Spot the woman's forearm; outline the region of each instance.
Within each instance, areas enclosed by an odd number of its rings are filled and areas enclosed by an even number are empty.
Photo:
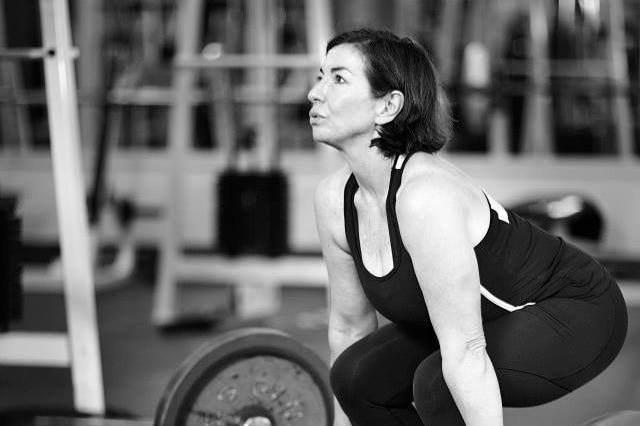
[[[475,353],[469,351],[461,357],[461,361],[455,364],[443,361],[443,372],[445,380],[467,426],[503,426],[503,417],[501,397],[496,375],[486,351],[482,350]]]

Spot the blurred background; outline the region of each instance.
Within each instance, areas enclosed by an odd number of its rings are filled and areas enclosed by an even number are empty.
[[[586,249],[608,268],[623,285],[631,319],[628,343],[615,364],[585,389],[563,400],[537,408],[507,411],[507,425],[575,425],[601,412],[640,408],[640,373],[638,369],[640,277],[640,29],[640,0],[69,0],[0,1],[0,267],[0,390],[0,411],[30,409],[72,410],[78,406],[71,372],[42,359],[20,362],[21,353],[2,357],[14,333],[63,332],[70,328],[73,286],[65,286],[74,248],[61,257],[61,241],[91,242],[86,258],[74,260],[92,269],[87,298],[94,294],[97,305],[95,324],[101,357],[98,382],[109,410],[150,418],[175,367],[198,345],[222,331],[255,324],[284,329],[328,359],[326,336],[326,275],[317,238],[312,205],[314,189],[320,179],[341,165],[339,156],[311,140],[306,96],[320,65],[327,40],[339,32],[364,26],[383,27],[418,41],[431,52],[453,105],[455,137],[442,154],[475,178],[497,201]],[[50,79],[42,60],[66,50],[73,57],[74,86]],[[81,191],[64,185],[54,172],[78,167],[82,174]],[[87,228],[60,205],[80,198],[89,222]],[[16,53],[42,46],[55,52],[20,61]],[[56,156],[54,146],[78,143],[78,156]],[[64,123],[62,137],[53,137],[51,123]],[[64,8],[69,10],[68,24],[56,13]],[[60,28],[70,31],[71,41],[65,41]]]

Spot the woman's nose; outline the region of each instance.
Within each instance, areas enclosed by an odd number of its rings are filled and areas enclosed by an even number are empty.
[[[320,80],[315,83],[311,88],[308,93],[307,97],[310,102],[313,103],[321,100],[321,87],[322,81]]]

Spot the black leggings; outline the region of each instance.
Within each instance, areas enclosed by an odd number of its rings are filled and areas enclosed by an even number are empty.
[[[614,359],[622,347],[627,329],[627,313],[624,301],[617,285],[613,284],[602,295],[589,299],[551,298],[484,323],[487,351],[496,372],[504,406],[515,407],[534,406],[560,398],[591,380],[606,368]],[[331,383],[337,399],[354,426],[439,425],[465,425],[443,378],[439,346],[433,330],[428,328],[410,328],[389,324],[372,333],[346,349],[336,360],[331,370]]]

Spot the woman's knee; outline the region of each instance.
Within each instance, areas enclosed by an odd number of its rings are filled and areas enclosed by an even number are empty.
[[[430,408],[442,404],[448,390],[442,373],[441,360],[440,352],[438,352],[427,358],[419,365],[414,374],[413,391],[414,389],[414,400],[417,408],[421,407]]]
[[[417,411],[425,424],[444,424],[451,425],[464,424],[462,418],[445,381],[442,371],[442,362],[439,350],[424,360],[415,371],[413,387],[414,391],[414,403]]]
[[[334,362],[330,371],[330,381],[334,394],[343,407],[346,405],[356,405],[360,404],[364,401],[374,401],[378,399],[375,397],[376,389],[383,388],[378,382],[378,372],[375,366],[378,360],[370,357],[370,349],[367,345],[357,342],[342,353]]]
[[[355,404],[366,398],[367,390],[371,388],[372,382],[376,377],[376,372],[371,369],[368,361],[369,347],[361,342],[357,342],[345,350],[334,362],[330,371],[330,381],[335,397],[343,404]]]
[[[342,403],[346,402],[352,399],[352,395],[356,392],[353,388],[357,360],[343,353],[334,362],[330,370],[330,383],[335,397]]]

